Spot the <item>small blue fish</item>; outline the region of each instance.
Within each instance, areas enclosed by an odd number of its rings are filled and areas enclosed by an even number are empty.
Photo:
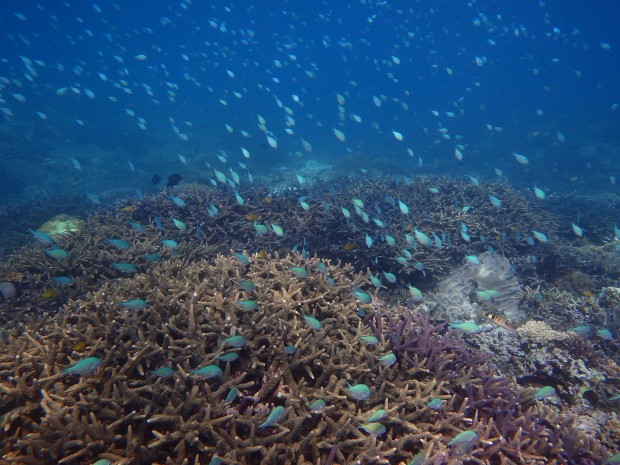
[[[45,251],[46,254],[50,257],[56,260],[62,260],[68,257],[68,252],[63,249],[59,248],[53,248]]]
[[[313,412],[319,412],[324,410],[326,406],[326,405],[325,401],[321,399],[317,399],[310,404],[308,406],[309,410]]]
[[[160,254],[156,253],[152,253],[150,254],[146,254],[144,255],[144,259],[150,262],[156,262],[160,260],[162,258]]]
[[[574,332],[580,335],[586,335],[590,333],[592,328],[590,326],[586,325],[582,325],[571,328],[570,331]]]
[[[70,277],[66,276],[60,276],[58,277],[54,277],[52,278],[54,282],[59,283],[57,284],[68,285],[73,284],[74,280]]]
[[[412,458],[412,460],[406,465],[423,465],[424,463],[425,458],[425,454],[422,450]]]
[[[613,340],[613,335],[611,331],[607,329],[600,329],[596,331],[596,335],[601,338],[608,341]]]
[[[234,257],[243,265],[247,265],[251,263],[250,262],[249,258],[245,255],[241,253],[234,253]]]
[[[548,238],[544,233],[534,230],[532,230],[532,233],[537,240],[542,243],[546,243],[548,242]]]
[[[171,377],[174,373],[175,371],[174,369],[170,367],[165,366],[154,370],[152,370],[149,372],[155,376],[162,378],[167,378]]]
[[[222,370],[218,366],[214,365],[208,365],[191,371],[191,373],[203,378],[209,379],[217,377],[222,374]]]
[[[186,231],[187,229],[187,224],[182,221],[175,218],[172,219],[173,223],[177,229],[178,229],[181,231]]]
[[[175,205],[182,207],[186,206],[186,204],[184,200],[179,197],[172,195],[170,195],[170,199],[175,203]]]
[[[364,336],[360,336],[359,339],[365,344],[370,345],[374,345],[379,343],[379,341],[377,337],[370,335],[366,335]]]
[[[387,354],[382,356],[378,358],[378,363],[382,365],[388,366],[388,367],[393,365],[396,363],[397,359],[396,355],[393,353],[389,353]]]
[[[397,279],[395,275],[391,273],[387,272],[384,271],[383,273],[386,279],[389,283],[394,284],[397,282]]]
[[[489,199],[494,208],[501,208],[502,204],[501,200],[498,198],[492,195],[489,195]]]
[[[254,223],[253,226],[256,232],[257,236],[260,236],[268,234],[269,230],[265,225],[257,223]]]
[[[319,273],[323,274],[327,272],[327,267],[324,262],[319,262],[317,266]]]
[[[305,321],[311,329],[318,330],[322,329],[322,325],[320,321],[319,320],[315,318],[310,316],[304,315],[303,317]]]
[[[243,206],[245,201],[244,200],[239,193],[235,190],[233,190],[236,201],[238,205]]]
[[[53,245],[54,241],[50,235],[44,232],[34,230],[30,228],[28,230],[36,240],[42,244],[49,245]]]
[[[175,240],[167,239],[166,240],[162,240],[160,243],[164,246],[171,249],[175,249],[178,248],[178,244]]]
[[[354,294],[358,301],[362,304],[368,304],[372,303],[372,296],[369,294],[360,290],[357,286],[354,289]]]
[[[450,324],[450,328],[457,329],[467,334],[476,334],[481,332],[482,328],[473,321],[467,321],[469,322],[455,323]]]
[[[144,227],[140,224],[136,222],[128,221],[128,223],[132,229],[139,233],[144,233],[145,231]]]
[[[255,300],[246,299],[237,301],[237,304],[241,306],[244,310],[250,311],[254,311],[258,308],[258,304]]]
[[[293,274],[298,278],[302,279],[306,279],[308,276],[308,271],[303,267],[292,267],[290,268]]]
[[[229,347],[238,348],[244,347],[247,341],[245,337],[241,335],[234,335],[236,336],[231,336],[227,338],[225,338],[223,342],[225,346]]]
[[[481,262],[479,258],[475,255],[466,255],[465,258],[467,263],[470,263],[477,266],[481,265]]]
[[[357,384],[353,385],[347,384],[349,394],[354,398],[361,401],[365,400],[369,398],[371,393],[370,388],[365,384]]]
[[[210,218],[214,218],[218,216],[219,214],[219,209],[214,204],[210,204],[208,208],[207,206],[207,211],[209,215]]]
[[[133,310],[140,310],[145,308],[147,304],[143,299],[134,299],[125,301],[119,303],[119,305],[125,308]]]
[[[536,399],[540,400],[556,395],[557,391],[556,390],[553,386],[545,386],[541,388],[532,396]]]
[[[535,186],[534,187],[534,192],[537,199],[541,200],[545,200],[546,194],[543,190]]]
[[[297,350],[297,348],[293,345],[287,345],[284,349],[284,353],[287,355],[293,355]]]
[[[403,215],[409,215],[409,213],[410,211],[408,206],[403,202],[399,199],[398,200],[398,205],[400,210]]]
[[[359,426],[359,428],[365,431],[369,434],[376,435],[374,436],[379,436],[385,433],[386,429],[385,426],[380,423],[376,422],[372,422],[374,423],[366,423]]]
[[[478,438],[478,436],[475,432],[470,430],[467,430],[460,433],[450,441],[448,442],[448,446],[451,446],[457,454],[463,454],[468,453],[472,449],[475,442]]]
[[[282,228],[279,226],[275,224],[271,224],[272,229],[275,234],[280,237],[282,237],[284,236],[284,232]]]
[[[116,263],[113,263],[111,266],[115,269],[123,273],[135,273],[137,270],[135,266],[130,263],[120,262]]]
[[[248,280],[244,280],[239,282],[239,288],[240,288],[244,291],[250,293],[254,291],[256,287],[254,283],[253,282]]]
[[[285,408],[282,406],[276,406],[271,412],[267,418],[258,428],[261,430],[268,427],[272,427],[276,426],[283,416],[285,412]]]
[[[609,457],[605,460],[604,465],[615,465],[620,464],[620,453],[614,455]]]
[[[69,367],[62,370],[61,373],[62,375],[71,374],[75,374],[79,375],[86,374],[90,373],[94,371],[99,367],[101,363],[101,359],[97,357],[88,357],[74,364]]]
[[[413,286],[408,284],[407,287],[413,299],[417,301],[420,301],[424,299],[423,294],[419,289]]]
[[[386,410],[382,409],[377,409],[379,410],[374,411],[370,417],[366,420],[365,419],[365,423],[370,423],[377,422],[383,420],[388,417],[388,413]]]
[[[391,236],[386,234],[385,236],[385,240],[388,245],[392,247],[396,245],[396,240],[395,238]]]
[[[229,352],[218,356],[218,360],[219,360],[226,363],[235,361],[239,358],[239,354],[236,352]]]
[[[130,248],[130,244],[126,241],[121,239],[110,239],[109,238],[108,243],[114,247],[120,250],[126,250]]]
[[[441,398],[437,397],[433,399],[427,404],[428,409],[429,408],[438,411],[442,409],[443,404],[443,400]]]
[[[373,286],[378,289],[382,287],[383,286],[380,278],[377,277],[371,274],[369,278]]]
[[[528,166],[529,164],[529,158],[524,155],[514,152],[513,155],[518,163],[522,166]]]
[[[431,247],[433,243],[431,239],[424,233],[414,228],[414,232],[416,240],[422,245],[427,247]]]
[[[225,399],[224,398],[224,403],[228,404],[229,403],[233,402],[241,393],[240,392],[237,388],[233,386],[229,391]]]
[[[381,228],[385,228],[386,226],[385,222],[377,218],[374,218],[373,216],[373,221],[377,226]]]

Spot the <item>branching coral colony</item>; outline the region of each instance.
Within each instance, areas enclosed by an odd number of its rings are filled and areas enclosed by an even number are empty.
[[[433,284],[438,276],[462,264],[465,254],[503,253],[526,282],[541,263],[557,262],[559,245],[539,244],[533,246],[540,261],[525,260],[522,254],[532,252],[523,232],[542,229],[552,238],[555,225],[550,215],[532,210],[521,197],[504,186],[479,186],[439,177],[409,184],[396,180],[386,181],[393,197],[385,197],[386,182],[344,180],[338,192],[320,184],[312,194],[308,210],[298,206],[298,193],[269,197],[261,190],[243,192],[243,206],[227,191],[200,187],[132,202],[132,208],[112,209],[92,215],[78,233],[19,250],[0,268],[2,333],[0,339],[0,453],[4,462],[21,464],[90,463],[102,458],[117,463],[335,464],[356,463],[595,464],[612,455],[617,432],[611,421],[608,435],[587,434],[568,418],[494,371],[487,356],[474,350],[427,311],[430,302],[415,301],[411,308],[383,302],[413,280]],[[526,319],[545,306],[528,287]],[[492,193],[502,198],[507,214],[497,214],[487,197]],[[598,320],[614,306],[603,299],[597,309]],[[482,286],[485,281],[475,273],[463,283]],[[399,203],[427,206],[407,212]],[[509,276],[504,283],[522,292]]]
[[[427,463],[565,463],[563,439],[567,431],[588,446],[579,449],[585,463],[595,463],[604,451],[593,441],[553,420],[508,380],[495,376],[480,357],[469,354],[459,341],[410,309],[384,307],[377,301],[361,305],[352,290],[366,281],[350,267],[297,256],[250,258],[249,265],[221,254],[212,261],[175,258],[134,277],[103,283],[101,289],[67,305],[56,316],[22,332],[12,331],[2,349],[1,368],[2,454],[11,463],[85,463],[103,458],[120,463],[207,463],[216,456],[226,463],[325,463],[334,449],[337,463],[405,463],[422,451]],[[101,362],[76,374],[66,369],[83,359],[96,358]],[[474,433],[467,448],[447,444],[466,430]],[[144,300],[144,308],[128,308],[126,302]],[[395,361],[383,356],[394,353]]]
[[[520,274],[524,284],[534,284],[536,273],[545,274],[546,263],[555,263],[562,258],[554,217],[527,202],[520,194],[501,184],[479,184],[448,178],[420,178],[410,183],[397,178],[374,179],[345,179],[298,190],[282,190],[272,195],[267,188],[253,187],[239,192],[242,205],[229,189],[191,185],[173,193],[165,192],[93,214],[79,232],[54,238],[54,244],[33,242],[0,265],[0,281],[13,282],[21,291],[11,305],[31,312],[55,310],[82,291],[96,289],[100,282],[147,269],[159,260],[178,255],[187,259],[212,258],[215,254],[244,249],[251,253],[266,252],[288,253],[292,250],[353,264],[357,270],[371,269],[391,273],[401,282],[415,281],[426,287],[464,261],[464,256],[492,250],[507,257]],[[550,243],[531,242],[532,230],[544,231]],[[498,210],[489,201],[490,194],[502,198],[502,208]],[[0,312],[0,321],[16,318],[15,312]],[[5,301],[0,301],[0,309],[6,309]]]

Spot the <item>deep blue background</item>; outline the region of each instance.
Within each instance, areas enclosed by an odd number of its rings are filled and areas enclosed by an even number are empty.
[[[2,195],[24,192],[33,181],[25,173],[41,169],[41,161],[59,158],[79,189],[98,190],[142,182],[151,171],[184,171],[189,178],[224,149],[232,166],[246,160],[250,171],[263,174],[280,165],[296,171],[309,159],[334,163],[355,153],[361,167],[382,158],[404,173],[445,173],[493,178],[496,166],[519,186],[545,185],[552,189],[615,189],[608,176],[618,176],[619,124],[620,83],[618,16],[620,4],[612,1],[445,1],[217,2],[216,7],[196,0],[190,3],[157,1],[97,2],[99,13],[90,2],[2,2],[0,14],[1,44],[2,106],[13,113],[2,122],[4,166],[12,166],[20,183],[5,181]],[[265,135],[257,126],[257,115],[263,116],[278,141],[278,150],[267,148]],[[276,100],[293,111],[294,135],[285,134],[285,111]],[[526,154],[533,164],[525,172],[513,159],[512,151]],[[463,144],[464,164],[459,166],[453,155],[456,144]],[[19,56],[42,61],[44,66],[34,64],[34,77]],[[345,97],[345,118],[340,122],[336,93]],[[344,144],[335,139],[332,128],[342,129],[348,139]],[[80,93],[56,94],[62,87],[80,88]],[[313,144],[314,154],[303,151],[301,138]],[[70,156],[80,160],[83,171],[72,170]],[[147,131],[138,128],[136,116],[146,118]],[[173,124],[190,139],[184,142],[173,132]],[[249,161],[241,157],[241,146],[253,153]],[[442,139],[439,128],[446,128],[452,139]],[[403,142],[394,139],[392,129],[404,134]],[[373,105],[373,95],[382,98],[381,109]],[[177,153],[189,159],[187,167],[179,163]],[[503,128],[501,133],[487,130],[486,124]],[[137,167],[137,174],[128,171],[128,159]],[[363,117],[361,125],[352,121],[352,113]],[[484,66],[476,66],[475,56],[485,58]],[[95,92],[94,100],[83,94],[86,88]],[[21,94],[28,100],[19,103],[12,94]],[[47,119],[38,118],[36,111],[45,112]],[[565,135],[566,141],[558,141],[558,131]],[[297,94],[303,107],[291,100]]]

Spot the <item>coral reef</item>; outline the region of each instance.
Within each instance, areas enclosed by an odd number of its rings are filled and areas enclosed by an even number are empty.
[[[10,332],[0,354],[0,409],[4,438],[0,442],[2,456],[12,463],[68,463],[106,458],[117,463],[200,463],[200,458],[219,457],[225,463],[326,463],[333,450],[338,463],[399,463],[423,451],[429,461],[492,463],[563,463],[563,432],[555,422],[542,421],[546,414],[509,380],[495,375],[482,356],[471,353],[442,325],[432,326],[425,317],[405,308],[384,306],[376,297],[371,304],[360,304],[352,290],[366,281],[350,267],[297,256],[253,258],[246,265],[236,258],[219,255],[211,261],[176,257],[132,277],[108,280],[101,288],[64,307],[55,317]],[[459,454],[446,444],[460,432],[474,430],[478,438],[470,452]],[[80,375],[64,374],[63,369],[89,356],[102,360],[96,371]],[[387,411],[380,421],[386,433],[367,433],[368,418],[379,409]],[[589,449],[578,449],[592,464],[606,451],[594,441],[588,441]],[[276,406],[284,407],[284,415],[272,426],[262,426]],[[368,384],[370,395],[357,397],[351,386]],[[212,376],[197,369],[206,366],[222,367]],[[136,299],[145,301],[144,309],[125,305]],[[396,363],[384,362],[383,354],[395,353]],[[428,406],[435,397],[442,400],[440,409]],[[326,406],[314,410],[310,405],[322,399]],[[242,302],[257,302],[254,311]],[[165,375],[159,371],[163,366],[173,369]],[[376,342],[361,337],[375,335]]]
[[[567,290],[533,288],[543,274],[560,280],[563,243],[552,216],[531,207],[520,195],[501,184],[477,185],[447,178],[393,179],[346,179],[336,188],[323,182],[274,192],[258,186],[231,194],[226,188],[187,186],[93,213],[77,233],[55,237],[54,244],[30,243],[0,265],[0,282],[7,283],[0,304],[0,419],[2,460],[16,464],[85,463],[104,458],[119,463],[201,464],[218,457],[224,464],[401,463],[423,453],[426,463],[530,464],[599,463],[617,451],[618,423],[609,400],[617,393],[617,341],[575,336],[550,338],[551,330],[564,335],[574,323],[603,328],[617,322],[618,294],[613,288],[597,294],[577,295]],[[446,328],[446,308],[434,302],[443,293],[462,296],[463,316],[490,308],[519,322],[537,315],[553,330],[528,321],[517,333],[501,329],[464,337]],[[435,292],[411,308],[401,306],[402,294],[410,283]],[[558,398],[547,403],[534,399],[530,388],[552,380],[558,387]],[[530,232],[544,230],[550,241],[531,244]],[[476,291],[499,290],[489,301],[476,301]],[[608,430],[586,435],[584,427],[603,424]],[[581,416],[587,405],[597,406],[589,422]],[[498,211],[487,196],[500,196],[504,206]],[[441,278],[455,281],[456,265],[459,285],[438,284]]]
[[[555,226],[553,218],[541,210],[534,209],[516,192],[503,185],[487,184],[477,185],[449,178],[418,178],[415,182],[398,178],[376,179],[341,179],[337,184],[324,182],[275,193],[259,186],[241,190],[235,195],[223,188],[188,185],[144,199],[128,199],[123,205],[91,214],[81,230],[69,236],[57,236],[55,246],[66,251],[68,255],[64,260],[50,257],[44,244],[32,244],[14,253],[0,268],[0,280],[8,281],[6,274],[22,273],[22,282],[15,282],[20,291],[11,304],[11,316],[0,302],[0,319],[12,319],[25,312],[53,312],[80,292],[95,289],[102,281],[120,276],[123,272],[113,267],[114,262],[131,263],[140,272],[151,266],[151,258],[157,256],[164,261],[176,255],[187,255],[189,259],[214,257],[216,253],[245,249],[251,253],[300,251],[304,255],[313,254],[326,259],[346,261],[360,271],[369,269],[378,274],[388,272],[394,274],[398,285],[412,283],[422,289],[432,288],[440,277],[462,262],[466,254],[482,253],[491,249],[506,257],[515,268],[522,284],[534,283],[557,258],[554,246],[547,244],[528,245],[526,237],[531,230],[545,230],[551,239]],[[504,206],[499,214],[487,199],[490,194],[501,196]],[[72,284],[59,286],[53,277],[71,276]],[[112,244],[113,240],[127,240],[129,248],[119,249]],[[52,299],[41,298],[51,287],[58,291]],[[406,215],[402,211],[399,202],[412,206]],[[273,233],[273,224],[281,228],[281,235]],[[307,197],[306,208],[302,207],[299,199]],[[463,235],[463,225],[467,226],[467,235]]]

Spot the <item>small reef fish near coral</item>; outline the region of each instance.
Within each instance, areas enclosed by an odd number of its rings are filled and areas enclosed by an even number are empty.
[[[618,14],[606,2],[538,2],[352,0],[311,2],[149,2],[147,12],[131,2],[65,2],[4,2],[0,7],[4,48],[0,66],[0,200],[0,463],[20,465],[312,465],[592,465],[620,463],[620,195],[618,191],[620,131]]]

